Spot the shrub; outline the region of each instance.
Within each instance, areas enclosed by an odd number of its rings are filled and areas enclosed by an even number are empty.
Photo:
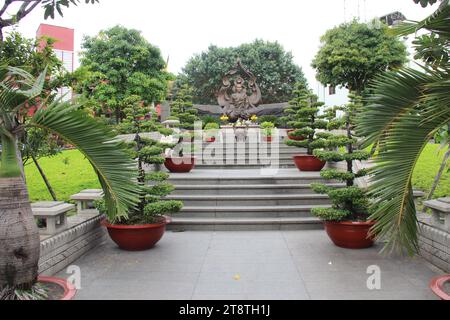
[[[163,198],[173,191],[174,187],[165,180],[170,176],[166,173],[157,171],[158,166],[154,166],[153,171],[146,173],[143,168],[144,165],[155,165],[164,163],[165,159],[163,155],[166,148],[172,148],[176,145],[163,143],[148,138],[144,138],[140,136],[142,128],[150,126],[154,131],[165,132],[166,128],[162,128],[161,124],[154,121],[155,118],[146,119],[143,115],[149,113],[150,109],[142,105],[139,100],[135,99],[134,101],[129,101],[129,105],[125,110],[127,127],[132,128],[132,132],[136,133],[135,140],[127,143],[128,151],[133,158],[137,159],[138,179],[138,183],[141,191],[140,196],[140,204],[129,212],[127,219],[123,218],[109,222],[129,225],[157,223],[161,220],[162,215],[174,213],[178,212],[182,207],[181,201],[164,200]],[[106,213],[107,209],[103,200],[95,202],[96,206],[101,213]]]
[[[296,85],[296,89],[294,91],[294,98],[289,103],[289,107],[284,110],[290,120],[287,125],[297,130],[290,133],[290,135],[299,137],[300,136],[304,137],[305,139],[301,141],[291,140],[286,141],[286,145],[298,147],[307,148],[307,155],[313,155],[313,150],[323,148],[327,146],[327,139],[332,135],[328,133],[316,133],[316,129],[323,129],[327,128],[327,121],[324,120],[325,116],[324,115],[318,116],[319,108],[325,104],[318,101],[318,97],[311,92],[303,83],[301,83]]]
[[[331,118],[327,125],[328,129],[346,129],[347,135],[337,135],[329,136],[325,145],[330,148],[340,148],[339,151],[315,150],[314,155],[320,159],[326,161],[337,162],[346,161],[346,171],[342,171],[334,169],[321,170],[321,176],[326,179],[332,179],[345,182],[346,186],[342,188],[332,187],[322,184],[312,184],[312,189],[319,194],[327,194],[330,198],[332,202],[332,208],[315,208],[311,210],[313,214],[323,220],[332,221],[350,220],[355,221],[361,220],[365,221],[369,215],[369,207],[370,203],[365,190],[355,186],[355,179],[367,175],[367,170],[360,170],[355,172],[353,168],[353,161],[358,160],[367,160],[370,156],[369,152],[358,149],[357,140],[353,133],[354,123],[356,115],[362,106],[360,97],[350,95],[350,103],[342,107],[336,107],[328,110],[324,113]],[[336,110],[344,113],[343,118],[336,118]]]
[[[266,136],[271,136],[274,128],[276,128],[275,127],[274,123],[266,121],[267,122],[262,122],[260,126],[262,130],[262,134]]]

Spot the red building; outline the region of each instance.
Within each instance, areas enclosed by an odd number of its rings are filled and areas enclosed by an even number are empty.
[[[55,55],[61,60],[66,70],[70,72],[74,72],[74,29],[63,27],[46,24],[40,24],[36,34],[37,39],[43,36],[52,38],[56,40],[53,46]],[[65,87],[59,89],[58,92],[60,96],[65,95],[65,100],[68,100],[72,98],[72,94],[70,88]]]

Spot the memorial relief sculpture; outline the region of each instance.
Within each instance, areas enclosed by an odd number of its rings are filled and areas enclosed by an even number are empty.
[[[239,58],[234,67],[225,74],[222,80],[222,84],[218,92],[218,102],[222,109],[223,114],[227,116],[230,122],[235,122],[239,119],[248,120],[257,112],[257,107],[261,101],[261,92],[259,87],[256,82],[256,77],[248,69],[244,67]]]

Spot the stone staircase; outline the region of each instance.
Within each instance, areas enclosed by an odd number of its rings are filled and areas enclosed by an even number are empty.
[[[181,200],[184,204],[182,211],[172,217],[173,221],[167,228],[180,231],[185,230],[288,230],[323,228],[321,222],[310,214],[311,208],[330,205],[330,201],[327,196],[316,194],[311,189],[310,184],[316,182],[324,182],[338,187],[342,184],[322,179],[318,172],[300,172],[293,163],[292,155],[305,153],[305,150],[285,146],[282,142],[277,146],[272,146],[263,142],[258,143],[257,148],[246,143],[217,143],[208,144],[210,148],[215,149],[215,153],[204,152],[190,173],[171,173],[168,181],[175,186],[175,190],[167,199]]]

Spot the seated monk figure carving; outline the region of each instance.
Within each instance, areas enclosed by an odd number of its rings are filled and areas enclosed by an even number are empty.
[[[222,85],[218,93],[218,103],[222,108],[223,114],[228,117],[230,122],[235,122],[239,119],[248,120],[251,116],[255,114],[257,110],[257,106],[260,102],[261,98],[261,92],[256,82],[256,78],[252,73],[242,66],[242,65],[238,59],[237,65],[225,75],[222,80]],[[249,78],[248,82],[248,88],[245,84],[244,78],[237,73],[240,71]],[[232,86],[230,78],[234,78]]]

